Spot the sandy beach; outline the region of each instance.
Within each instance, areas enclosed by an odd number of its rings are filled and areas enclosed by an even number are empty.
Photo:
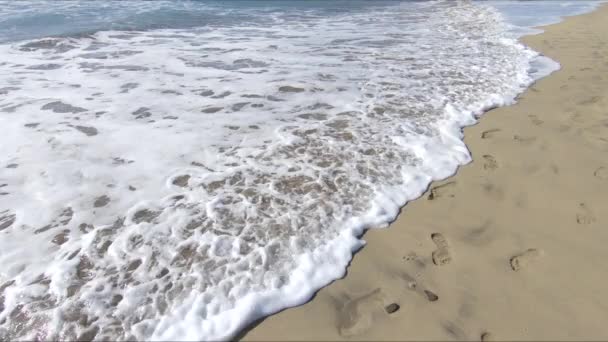
[[[561,63],[561,70],[539,81],[520,97],[517,104],[487,112],[477,125],[465,129],[465,140],[473,156],[474,162],[460,168],[456,176],[433,184],[421,198],[406,205],[399,217],[389,228],[368,231],[364,237],[368,244],[354,257],[345,277],[320,290],[311,302],[269,317],[245,333],[244,340],[608,340],[608,294],[605,289],[608,276],[608,104],[608,5],[592,13],[569,18],[561,23],[543,28],[545,33],[522,38],[525,44]]]

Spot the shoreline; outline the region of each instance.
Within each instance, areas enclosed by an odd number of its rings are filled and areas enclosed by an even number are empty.
[[[565,18],[559,23],[540,27],[544,32],[519,38],[522,43],[560,63],[561,69],[531,85],[513,105],[490,110],[475,125],[464,128],[466,144],[473,157],[473,162],[459,167],[456,174],[443,181],[433,182],[425,194],[406,205],[389,229],[371,229],[364,234],[366,246],[355,254],[344,277],[323,288],[305,305],[288,309],[269,317],[240,335],[246,340],[422,339],[427,340],[466,339],[549,339],[606,338],[608,330],[601,322],[608,314],[608,297],[602,294],[601,284],[608,279],[608,268],[600,263],[608,255],[601,243],[608,235],[599,228],[608,221],[600,203],[608,203],[608,163],[601,164],[608,147],[608,115],[601,105],[608,99],[608,82],[600,76],[608,70],[606,59],[608,28],[602,21],[608,14],[608,6],[601,4],[593,12]]]

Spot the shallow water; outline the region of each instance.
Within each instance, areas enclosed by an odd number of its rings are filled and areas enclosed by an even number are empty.
[[[421,194],[431,180],[446,177],[471,158],[462,140],[461,127],[475,122],[475,116],[490,107],[510,103],[537,75],[537,54],[516,42],[516,33],[497,9],[482,3],[438,2],[340,2],[240,2],[235,5],[217,2],[108,2],[34,2],[29,6],[4,1],[0,9],[0,34],[0,126],[0,264],[0,339],[226,339],[252,320],[308,299],[315,290],[341,275],[361,241],[357,238],[365,228],[380,226],[394,218],[400,206]]]

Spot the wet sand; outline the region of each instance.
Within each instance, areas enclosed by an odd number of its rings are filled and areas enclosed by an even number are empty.
[[[247,332],[244,340],[593,340],[608,339],[608,153],[608,5],[592,13],[569,18],[562,23],[546,27],[544,34],[524,37],[524,43],[561,63],[562,69],[537,83],[521,96],[517,104],[487,112],[478,124],[465,129],[466,140],[475,161],[461,168],[454,177],[433,184],[426,194],[404,207],[399,217],[390,228],[368,231],[364,237],[368,244],[354,258],[344,278],[319,291],[312,301],[302,306],[289,309],[268,318]]]

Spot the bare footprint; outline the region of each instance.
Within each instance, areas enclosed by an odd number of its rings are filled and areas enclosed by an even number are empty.
[[[432,259],[434,264],[440,266],[448,264],[452,261],[452,257],[449,249],[449,245],[447,241],[443,235],[439,233],[433,233],[431,236],[432,241],[436,244],[437,248],[436,250],[432,252]]]
[[[578,105],[593,105],[599,102],[604,98],[600,96],[592,96],[582,101],[578,102]]]
[[[591,224],[595,221],[595,217],[592,211],[587,207],[585,203],[579,203],[579,211],[576,215],[576,220],[578,224],[585,225]]]
[[[341,311],[340,309],[338,328],[340,335],[347,337],[361,334],[371,328],[374,314],[383,310],[387,310],[388,307],[384,308],[384,302],[385,296],[381,289],[377,288],[369,293],[359,297],[350,300],[345,303]]]
[[[543,124],[545,122],[542,120],[538,119],[538,117],[536,115],[532,114],[528,115],[528,116],[534,125],[539,126]]]
[[[500,132],[502,130],[498,129],[492,129],[482,132],[481,137],[482,139],[486,139],[491,138],[496,135],[496,133]]]
[[[600,167],[594,171],[594,176],[599,179],[604,180],[608,180],[608,168],[604,167]]]
[[[481,334],[481,338],[480,336],[482,342],[486,342],[495,341],[493,334],[492,334],[489,332],[485,332]]]
[[[530,144],[536,140],[537,138],[538,137],[530,136],[526,136],[514,135],[513,138],[513,140],[523,144]]]
[[[454,197],[454,193],[451,193],[452,188],[456,185],[456,182],[452,181],[444,184],[438,185],[431,188],[428,196],[428,200],[434,200],[441,197]]]
[[[483,155],[484,163],[483,168],[486,170],[490,170],[490,171],[494,170],[498,168],[498,164],[495,158],[491,155]]]
[[[522,269],[526,268],[531,264],[544,255],[544,252],[541,250],[532,248],[527,250],[519,255],[514,256],[510,259],[510,263],[511,267],[514,271],[518,271]]]
[[[578,133],[587,143],[589,145],[594,148],[604,149],[608,148],[608,140],[605,136],[605,126],[601,124],[596,124],[580,129]]]

